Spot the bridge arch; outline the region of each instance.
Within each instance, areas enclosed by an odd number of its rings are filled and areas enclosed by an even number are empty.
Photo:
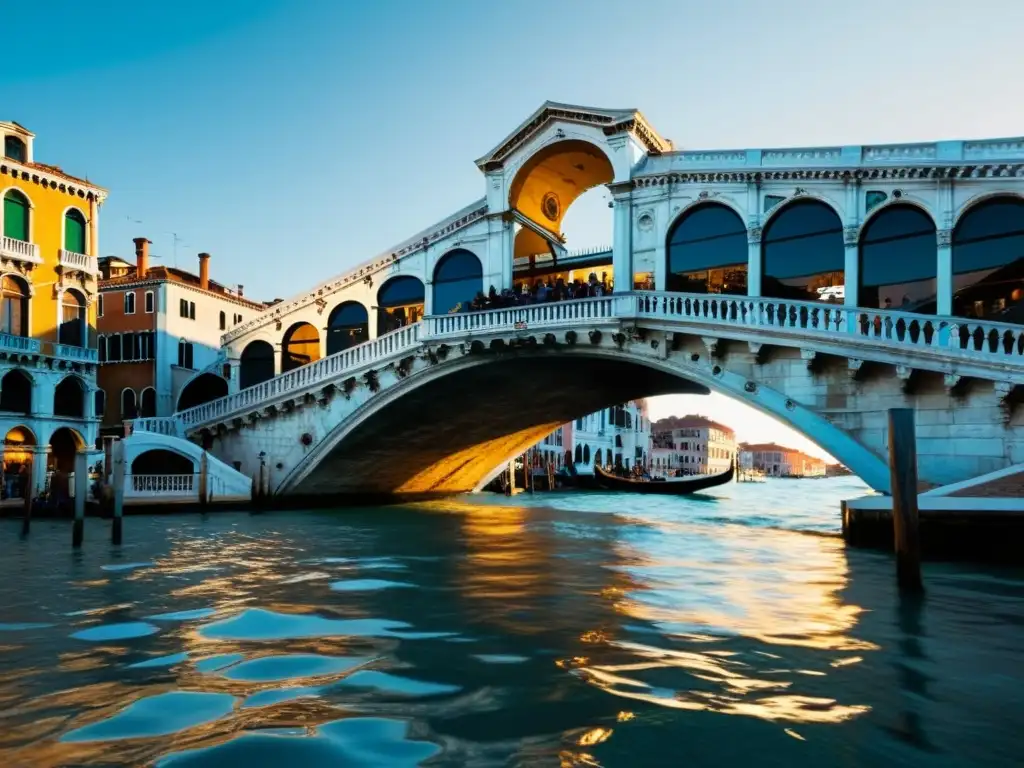
[[[1024,197],[1010,194],[983,197],[962,211],[951,233],[953,284],[953,314],[960,317],[994,319],[999,321],[1024,324]]]
[[[281,348],[281,372],[285,373],[320,359],[320,336],[315,326],[305,321],[299,321],[290,326],[283,336]]]
[[[456,248],[445,253],[438,261],[433,271],[432,290],[432,315],[447,314],[454,311],[467,311],[470,304],[477,295],[483,292],[483,266],[477,255],[468,249]]]
[[[690,293],[722,293],[746,295],[749,254],[747,227],[742,217],[731,205],[716,201],[700,201],[682,210],[671,224],[666,234],[666,258],[667,290]]]
[[[367,341],[369,337],[369,316],[366,307],[360,302],[353,300],[346,300],[333,308],[328,318],[326,345],[326,355],[332,355]]]
[[[379,336],[419,321],[424,314],[425,292],[424,284],[419,278],[409,275],[397,275],[384,282],[378,290],[377,299],[377,335]]]
[[[258,339],[248,343],[243,349],[240,356],[239,371],[239,385],[242,390],[256,385],[275,377],[275,352],[272,344],[266,340]]]
[[[469,355],[418,371],[393,384],[347,415],[316,442],[300,464],[290,468],[277,484],[277,492],[290,494],[357,493],[441,494],[468,491],[486,482],[496,469],[564,423],[613,403],[664,394],[720,392],[750,405],[801,432],[844,464],[876,490],[889,491],[889,474],[886,462],[826,418],[763,385],[750,388],[746,377],[720,369],[598,347],[567,347],[554,356],[540,352],[503,356]],[[422,421],[429,403],[458,401],[461,406],[443,420]],[[349,478],[345,490],[338,491],[339,478]],[[614,461],[611,449],[606,451],[606,465]],[[390,455],[403,457],[402,461],[388,461]]]
[[[937,254],[937,227],[931,215],[923,206],[911,202],[895,201],[881,206],[873,212],[861,228],[858,246],[859,265],[857,306],[900,309],[921,313],[934,314],[936,310]]]
[[[817,197],[799,196],[783,203],[769,215],[763,228],[761,250],[762,274],[762,295],[771,298],[814,300],[830,295],[835,299],[842,298],[838,291],[845,286],[845,252],[844,229],[841,216],[835,207]],[[832,289],[832,293],[820,293]]]

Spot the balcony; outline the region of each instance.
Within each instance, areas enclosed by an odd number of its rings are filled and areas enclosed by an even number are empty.
[[[41,350],[41,344],[40,340],[6,333],[0,333],[0,352],[19,354],[38,354]]]
[[[0,237],[0,257],[35,264],[39,264],[43,262],[39,254],[39,250],[36,244],[5,236]]]
[[[96,257],[83,254],[72,251],[61,249],[59,252],[59,264],[62,268],[85,272],[90,275],[95,276],[98,272],[98,261]]]

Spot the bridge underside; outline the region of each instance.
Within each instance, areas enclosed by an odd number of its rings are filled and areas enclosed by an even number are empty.
[[[376,498],[382,496],[425,497],[471,491],[498,466],[537,442],[561,424],[629,399],[666,394],[708,394],[706,387],[646,366],[610,360],[544,355],[537,357],[515,356],[441,377],[409,391],[389,403],[338,439],[312,471],[287,492],[294,497],[346,495]]]

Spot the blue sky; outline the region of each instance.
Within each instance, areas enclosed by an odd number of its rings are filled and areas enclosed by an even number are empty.
[[[1024,134],[1024,108],[1012,83],[1024,66],[1018,35],[1024,12],[1021,0],[977,0],[969,5],[924,0],[837,2],[818,0],[653,0],[631,4],[601,0],[487,2],[400,0],[360,3],[337,0],[99,0],[93,3],[39,0],[6,5],[5,67],[0,74],[0,119],[15,119],[37,133],[36,157],[107,187],[112,193],[100,216],[102,254],[130,254],[132,237],[146,235],[166,264],[175,262],[174,232],[178,234],[177,264],[194,269],[197,251],[213,253],[212,275],[223,283],[245,283],[247,295],[262,298],[291,295],[383,250],[484,194],[482,179],[473,162],[547,99],[597,106],[638,107],[676,146],[702,148],[883,142]],[[602,244],[611,232],[607,208],[593,199],[568,214],[570,245]]]

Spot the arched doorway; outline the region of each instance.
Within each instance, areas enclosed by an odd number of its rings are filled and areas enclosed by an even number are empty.
[[[438,262],[434,270],[432,290],[432,313],[438,315],[461,311],[468,311],[470,304],[477,295],[483,291],[483,272],[480,260],[474,253],[465,249],[456,249],[444,255]]]
[[[1024,324],[1024,198],[1009,195],[990,198],[974,205],[962,215],[952,234],[953,298],[953,314],[957,316]]]
[[[4,441],[3,468],[4,492],[6,498],[20,497],[22,489],[22,472],[30,473],[33,459],[33,449],[36,444],[36,439],[31,430],[24,426],[18,426],[11,429],[6,433]]]
[[[12,369],[6,373],[0,381],[0,411],[23,413],[31,413],[32,395],[32,381],[26,373],[18,369]]]
[[[378,336],[382,335],[417,322],[421,319],[424,309],[425,290],[422,281],[413,276],[396,276],[385,282],[380,288],[377,295],[378,323]]]
[[[85,297],[78,291],[74,289],[67,289],[62,293],[61,310],[61,321],[58,331],[58,339],[59,343],[71,346],[81,347],[86,346],[87,337],[86,328],[86,304]]]
[[[175,452],[163,449],[152,449],[139,454],[132,462],[130,469],[132,475],[190,475],[196,473],[196,466],[192,459]]]
[[[243,389],[257,385],[274,377],[275,371],[274,349],[270,343],[262,340],[255,340],[246,345],[240,356],[239,373],[239,386]]]
[[[842,303],[845,295],[845,247],[842,222],[838,214],[829,206],[819,200],[805,199],[789,203],[770,219],[764,230],[762,240],[762,295],[766,297],[810,301],[825,300],[835,303]]]
[[[49,468],[67,473],[73,472],[75,455],[78,451],[84,449],[85,443],[78,431],[65,427],[56,430],[52,435],[49,442],[50,448]]]
[[[682,214],[668,231],[666,247],[667,269],[667,291],[697,293],[717,293],[746,295],[749,252],[747,229],[741,217],[731,207],[718,203],[704,203],[691,208]]]
[[[122,389],[120,401],[121,407],[121,420],[130,420],[138,417],[137,397],[135,391],[129,388]]]
[[[330,314],[328,320],[326,347],[327,355],[332,355],[364,342],[368,340],[368,313],[364,305],[355,301],[346,301],[335,307]]]
[[[65,213],[64,228],[64,249],[68,251],[84,255],[87,253],[86,234],[86,223],[84,215],[77,209],[73,208]]]
[[[140,400],[140,406],[139,410],[141,418],[151,418],[156,416],[157,406],[155,389],[152,387],[148,387],[142,390]]]
[[[229,390],[228,383],[224,378],[209,372],[205,372],[187,382],[179,394],[177,406],[177,411],[182,411],[228,395]],[[143,393],[143,407],[145,410],[145,393]]]
[[[23,278],[9,274],[0,279],[0,331],[15,336],[25,337],[29,336],[28,319],[29,299],[30,295],[28,285]]]
[[[53,408],[54,415],[72,418],[84,418],[85,412],[85,400],[87,389],[86,385],[78,376],[70,375],[61,380],[55,389]]]
[[[898,203],[883,208],[866,223],[861,233],[859,245],[859,280],[857,306],[868,308],[897,308],[915,312],[934,313],[936,308],[937,242],[936,227],[931,217],[917,206]]]
[[[319,333],[313,325],[305,322],[295,323],[285,334],[282,343],[282,362],[281,369],[284,373],[320,359],[320,346]]]
[[[513,281],[516,291],[536,291],[540,284],[564,294],[568,285],[588,283],[593,273],[595,283],[611,284],[613,278],[612,255],[610,250],[611,216],[607,209],[612,199],[605,186],[614,181],[614,168],[601,148],[584,140],[568,139],[546,146],[533,155],[517,173],[510,186],[509,205],[516,219],[513,249]],[[587,225],[578,234],[593,232],[595,215],[608,222],[608,229],[599,242],[567,237],[565,229],[567,214],[574,206],[588,212]],[[569,250],[577,251],[570,264],[566,259]],[[619,286],[620,291],[630,290],[633,285]],[[609,245],[608,250],[596,246]],[[642,283],[646,276],[637,276]]]

